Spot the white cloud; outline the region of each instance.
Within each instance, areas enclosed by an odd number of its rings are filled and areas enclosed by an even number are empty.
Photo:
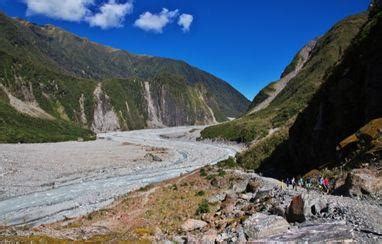
[[[127,2],[122,4],[116,3],[115,0],[111,0],[107,3],[103,4],[100,8],[100,12],[94,15],[87,17],[86,16],[86,21],[88,21],[91,27],[92,26],[97,26],[103,29],[105,29],[117,27],[121,27],[123,22],[126,15],[132,12],[133,6],[132,2]]]
[[[150,31],[158,33],[162,33],[165,26],[173,21],[178,15],[178,9],[171,11],[165,8],[163,8],[161,12],[157,14],[153,14],[150,12],[146,12],[140,15],[140,17],[135,21],[134,25],[146,31]]]
[[[189,14],[182,14],[179,16],[178,25],[180,25],[181,26],[183,31],[186,32],[188,32],[190,29],[190,27],[193,21],[193,16]]]
[[[70,21],[81,21],[86,16],[91,13],[88,7],[94,3],[94,0],[25,0],[27,7],[27,15],[43,15],[47,16],[51,18],[60,19]]]

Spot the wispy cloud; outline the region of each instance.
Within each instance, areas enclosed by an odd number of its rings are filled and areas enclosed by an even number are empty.
[[[88,7],[93,4],[94,4],[94,0],[25,0],[27,7],[27,15],[43,15],[47,16],[51,18],[64,20],[71,21],[79,21],[83,20],[86,15],[92,14]]]
[[[123,26],[123,22],[126,15],[132,12],[133,6],[132,2],[128,1],[123,3],[119,3],[114,0],[110,0],[107,2],[103,2],[98,8],[98,12],[95,13],[90,10],[90,7],[95,5],[95,0],[24,0],[27,6],[27,15],[43,15],[51,18],[69,21],[73,21],[78,22],[83,21],[88,22],[90,26],[96,26],[103,29],[119,27]]]
[[[181,26],[183,31],[186,32],[190,31],[190,28],[194,18],[193,17],[192,15],[188,14],[182,14],[179,16],[178,25],[180,25]]]
[[[179,12],[178,8],[177,10],[171,11],[167,10],[169,9],[163,8],[161,12],[159,13],[154,14],[150,12],[146,12],[140,15],[138,19],[135,21],[134,25],[139,28],[146,31],[151,31],[157,33],[161,33],[163,32],[163,28],[170,23],[178,16]]]
[[[100,8],[100,12],[94,15],[87,17],[86,16],[86,21],[88,21],[91,26],[97,26],[103,29],[121,27],[126,15],[132,12],[133,6],[132,2],[127,2],[123,4],[116,3],[114,0],[111,0],[107,3],[103,4]]]
[[[94,27],[99,27],[103,29],[115,28],[122,27],[127,15],[131,13],[134,7],[133,4],[133,0],[47,0],[22,0],[27,6],[26,14],[29,16],[34,15],[41,15],[56,19],[75,22],[85,22]],[[165,27],[169,24],[173,22],[178,18],[177,24],[181,27],[184,32],[189,32],[194,18],[192,15],[183,13],[181,15],[178,9],[171,11],[165,8],[164,8],[158,13],[152,13],[148,11],[141,14],[138,19],[135,20],[134,25],[142,30],[157,33],[162,33]]]

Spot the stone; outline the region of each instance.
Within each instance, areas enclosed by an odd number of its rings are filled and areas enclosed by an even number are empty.
[[[218,203],[222,201],[226,198],[226,193],[220,193],[216,194],[207,198],[208,203],[213,204],[214,204]]]
[[[329,212],[329,205],[325,198],[318,197],[315,195],[306,194],[302,194],[292,198],[292,200],[287,210],[286,217],[289,222],[297,222],[302,223],[307,219],[313,216],[319,215],[324,212]]]
[[[241,180],[239,181],[233,185],[232,190],[236,193],[241,193],[245,191],[246,191],[247,186],[249,182],[249,180]]]
[[[247,241],[247,239],[244,232],[244,227],[243,229],[242,225],[239,225],[237,228],[236,233],[237,231],[238,238],[237,242],[240,243],[246,243]]]
[[[186,239],[187,239],[186,243],[195,244],[196,244],[200,243],[199,239],[195,236],[189,233],[188,232]]]
[[[341,194],[353,197],[372,196],[378,196],[382,194],[382,177],[375,172],[369,169],[355,169],[348,173],[345,180],[344,184],[340,186],[337,185],[335,191],[336,194]]]
[[[327,212],[329,208],[329,205],[326,199],[324,198],[318,197],[315,195],[306,194],[302,194],[302,198],[304,203],[304,214],[305,218],[310,217],[314,215],[318,215],[324,212]]]
[[[221,209],[223,213],[228,214],[232,213],[234,211],[236,203],[238,198],[236,194],[230,193],[228,193],[225,198],[221,205]]]
[[[263,185],[263,183],[260,179],[256,178],[254,178],[250,180],[249,181],[246,187],[246,192],[250,192],[253,193],[257,192],[259,188],[260,189]]]
[[[155,155],[151,153],[147,153],[146,155],[145,153],[144,159],[152,162],[161,162],[162,160],[161,158],[156,155]]]
[[[273,215],[268,215],[261,213],[256,213],[248,218],[248,219],[244,221],[243,225],[244,231],[247,237],[248,237],[248,241],[252,241],[261,238],[269,237],[270,236],[282,234],[288,230],[290,226],[288,222],[283,218],[279,216]]]
[[[174,236],[172,239],[173,243],[176,242],[174,243],[181,244],[186,243],[187,237],[183,236]]]
[[[204,234],[201,239],[201,243],[208,244],[215,244],[215,243],[218,238],[218,234],[216,230],[212,229],[209,230],[205,233]]]
[[[252,199],[255,195],[252,193],[244,193],[246,194],[241,194],[240,197],[242,199],[248,201]]]
[[[207,226],[207,223],[205,221],[192,219],[188,219],[189,220],[185,220],[187,221],[183,223],[181,227],[183,231],[188,232],[188,231],[192,231],[197,229],[201,229]]]
[[[289,206],[288,207],[286,215],[288,222],[300,222],[300,223],[305,221],[304,206],[304,202],[301,195],[299,195],[293,197]]]

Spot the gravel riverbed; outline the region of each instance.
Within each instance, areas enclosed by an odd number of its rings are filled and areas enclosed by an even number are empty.
[[[173,178],[208,164],[213,164],[234,155],[241,147],[237,145],[220,144],[209,142],[197,142],[196,139],[203,127],[180,127],[99,134],[97,141],[87,142],[74,142],[31,144],[0,144],[0,225],[36,225],[53,222],[68,217],[73,217],[85,214],[103,207],[111,203],[116,197],[151,183]]]

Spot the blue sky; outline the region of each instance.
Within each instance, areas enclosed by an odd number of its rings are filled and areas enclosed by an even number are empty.
[[[120,0],[0,0],[0,10],[11,16],[17,16],[39,24],[53,24],[94,41],[135,53],[152,55],[180,59],[224,79],[250,99],[263,87],[270,82],[278,79],[282,71],[301,47],[312,39],[326,32],[332,25],[346,16],[366,10],[369,0],[322,0],[318,1],[302,0],[266,0],[239,0],[235,1],[221,0],[139,0],[132,1]]]

